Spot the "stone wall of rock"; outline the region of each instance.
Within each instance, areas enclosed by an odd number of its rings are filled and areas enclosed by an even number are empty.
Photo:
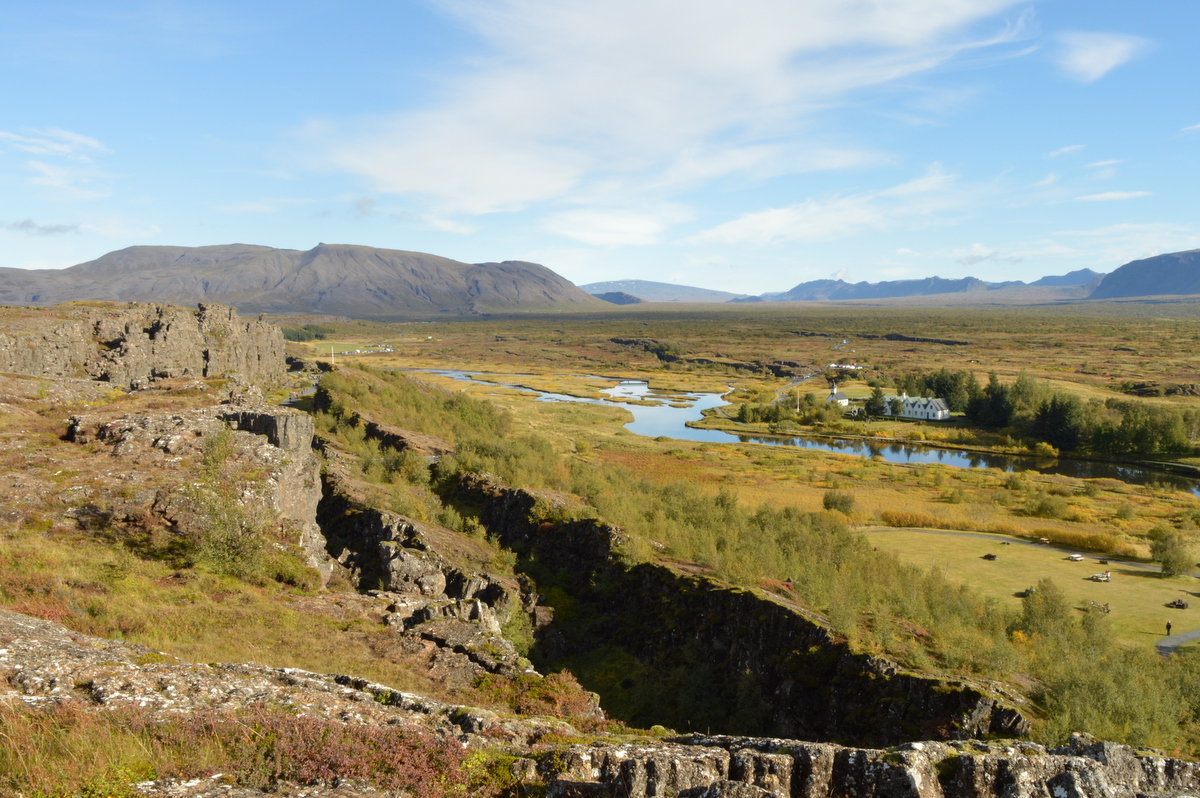
[[[1200,784],[1200,765],[1075,734],[1068,745],[1050,751],[1027,742],[910,742],[887,751],[776,739],[696,736],[655,744],[573,746],[543,766],[548,798],[649,798],[668,795],[680,798],[979,798],[1123,798],[1194,795]]]
[[[202,378],[239,374],[247,381],[265,385],[277,383],[285,374],[284,343],[281,330],[261,317],[255,320],[241,320],[234,309],[225,306],[201,303],[196,310],[166,305],[138,303],[88,303],[57,306],[43,309],[5,308],[0,315],[0,371],[38,376],[90,378],[125,386],[135,382],[163,378],[193,377]]]
[[[656,565],[626,566],[614,552],[624,538],[620,530],[595,520],[548,522],[537,514],[553,507],[554,497],[500,485],[485,477],[469,476],[460,480],[459,496],[505,546],[521,554],[539,585],[551,579],[571,597],[571,615],[540,627],[536,661],[543,670],[614,655],[614,649],[634,661],[614,684],[589,684],[605,696],[607,706],[627,706],[626,720],[642,727],[657,723],[678,728],[708,728],[864,745],[891,745],[914,739],[1025,735],[1030,725],[1019,709],[1021,699],[998,683],[935,678],[905,671],[884,658],[853,653],[820,616],[776,595],[737,588]]]

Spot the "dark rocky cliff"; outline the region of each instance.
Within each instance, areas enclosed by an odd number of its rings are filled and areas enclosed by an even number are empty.
[[[241,376],[247,381],[271,386],[285,374],[284,343],[281,330],[263,319],[245,321],[230,307],[201,303],[196,311],[169,305],[130,303],[91,303],[62,305],[38,310],[16,307],[0,308],[0,371],[38,376],[88,378],[110,382],[124,387],[134,382],[160,378]]]
[[[870,745],[892,745],[908,740],[995,736],[1018,737],[1028,733],[1030,724],[1017,707],[1020,700],[997,684],[936,677],[907,672],[883,658],[854,653],[819,616],[779,597],[724,585],[707,578],[681,574],[661,565],[626,566],[615,553],[622,540],[620,530],[595,520],[557,521],[539,519],[548,497],[500,485],[481,477],[464,477],[459,488],[459,498],[479,512],[482,523],[508,547],[517,552],[542,593],[559,597],[555,620],[539,629],[539,645],[533,656],[541,670],[570,666],[588,688],[600,692],[609,713],[643,727],[657,723],[683,729],[717,728],[745,733]]]

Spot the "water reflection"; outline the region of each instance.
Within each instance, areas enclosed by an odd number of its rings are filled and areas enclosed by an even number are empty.
[[[635,418],[624,426],[629,431],[642,436],[717,443],[739,442],[810,449],[906,464],[940,464],[965,468],[988,468],[1011,472],[1026,471],[1088,479],[1112,479],[1134,484],[1162,484],[1200,496],[1200,484],[1197,480],[1140,467],[1095,461],[1007,455],[939,448],[931,445],[838,438],[739,434],[715,430],[696,429],[686,426],[687,422],[701,419],[703,410],[725,405],[721,394],[653,391],[645,381],[623,381],[601,390],[609,399],[584,398],[535,390],[521,385],[476,380],[467,372],[452,370],[410,370],[438,374],[469,383],[515,388],[536,395],[538,401],[577,402],[623,407]],[[653,404],[630,404],[620,400],[649,402]],[[671,403],[687,405],[672,408]]]

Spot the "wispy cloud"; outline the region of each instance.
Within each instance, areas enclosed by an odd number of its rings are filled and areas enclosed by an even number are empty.
[[[1200,131],[1200,123],[1193,125],[1183,128],[1181,132]]]
[[[552,215],[544,221],[544,227],[553,233],[574,239],[583,243],[597,246],[646,245],[658,243],[661,235],[669,224],[684,220],[691,215],[677,208],[664,213],[639,213],[616,210],[601,210],[581,209]]]
[[[93,138],[56,128],[27,131],[29,135],[22,135],[0,130],[0,142],[5,142],[16,149],[36,155],[50,155],[67,157],[82,162],[92,161],[87,153],[105,153],[110,151],[104,144]]]
[[[1055,172],[1050,172],[1045,178],[1033,184],[1035,186],[1042,187],[1051,185],[1055,183],[1059,180],[1059,176]]]
[[[37,175],[28,179],[31,184],[56,190],[57,194],[65,200],[92,200],[105,198],[111,196],[111,191],[107,188],[96,185],[96,176],[93,169],[86,167],[78,168],[30,160],[27,164]]]
[[[1087,145],[1079,144],[1075,144],[1062,147],[1057,150],[1045,154],[1047,158],[1054,158],[1084,149]]]
[[[934,165],[924,177],[887,189],[808,200],[794,205],[749,213],[697,235],[692,240],[699,243],[745,244],[763,245],[792,241],[814,241],[833,240],[861,233],[927,224],[938,214],[961,205],[960,192],[955,191],[956,178]]]
[[[1077,197],[1076,201],[1115,201],[1139,198],[1152,195],[1151,191],[1111,191]]]
[[[1112,160],[1104,160],[1091,163],[1086,166],[1089,168],[1097,168],[1110,166],[1122,163],[1124,161],[1119,159]]]
[[[989,248],[979,243],[974,243],[968,248],[955,250],[951,254],[959,264],[968,266],[987,261],[994,261],[1012,263],[1024,262],[1024,257],[1017,255],[1005,255],[1001,251]]]
[[[1058,57],[1059,66],[1071,76],[1085,83],[1093,82],[1117,67],[1127,62],[1149,49],[1151,42],[1147,39],[1133,35],[1090,32],[1071,32],[1058,35],[1061,47]]]
[[[613,0],[603,3],[568,0],[444,0],[441,5],[481,38],[480,56],[434,92],[439,99],[413,112],[343,122],[313,121],[301,133],[314,153],[314,165],[361,176],[378,192],[423,196],[439,214],[475,214],[522,209],[536,203],[585,196],[597,208],[614,205],[649,188],[663,195],[732,175],[763,176],[854,166],[882,157],[844,148],[813,133],[807,122],[822,110],[845,103],[853,91],[893,83],[942,67],[967,54],[1004,47],[1027,36],[1020,23],[982,34],[977,26],[1020,0],[895,0],[885,3],[797,3],[792,0],[766,0],[736,7],[722,0]]]
[[[0,223],[0,228],[12,231],[38,236],[52,236],[77,232],[81,227],[77,224],[40,224],[30,219],[25,219],[19,221]]]
[[[1200,232],[1191,227],[1167,223],[1149,223],[1109,225],[1087,230],[1062,230],[1024,249],[1020,254],[1030,258],[1060,258],[1069,259],[1080,265],[1086,264],[1107,271],[1132,260],[1149,257],[1159,254],[1200,247]]]
[[[424,214],[418,220],[427,228],[443,232],[447,232],[462,235],[469,235],[476,232],[476,226],[456,220],[431,214]]]

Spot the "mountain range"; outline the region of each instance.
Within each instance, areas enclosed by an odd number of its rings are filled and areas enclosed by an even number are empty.
[[[691,303],[892,300],[923,304],[999,304],[1200,294],[1200,250],[1170,253],[1127,263],[1106,276],[1088,269],[1043,278],[1028,284],[1018,281],[995,283],[972,277],[849,283],[830,279],[803,282],[784,292],[752,296],[682,285],[641,280],[597,282],[578,287],[542,265],[521,261],[469,264],[430,254],[352,245],[321,244],[307,251],[238,244],[199,247],[137,246],[111,252],[95,260],[58,271],[0,268],[0,305],[47,305],[76,300],[150,301],[183,304],[210,302],[232,305],[244,313],[323,314],[382,319],[527,310],[585,310],[647,302]]]
[[[375,318],[540,309],[596,309],[603,303],[544,266],[520,261],[468,264],[435,255],[362,246],[320,244],[307,252],[262,246],[233,244],[201,247],[135,246],[109,253],[92,261],[61,270],[31,270],[0,268],[0,304],[45,305],[77,300],[151,301],[187,304],[214,302],[236,306],[241,312],[328,314]]]

